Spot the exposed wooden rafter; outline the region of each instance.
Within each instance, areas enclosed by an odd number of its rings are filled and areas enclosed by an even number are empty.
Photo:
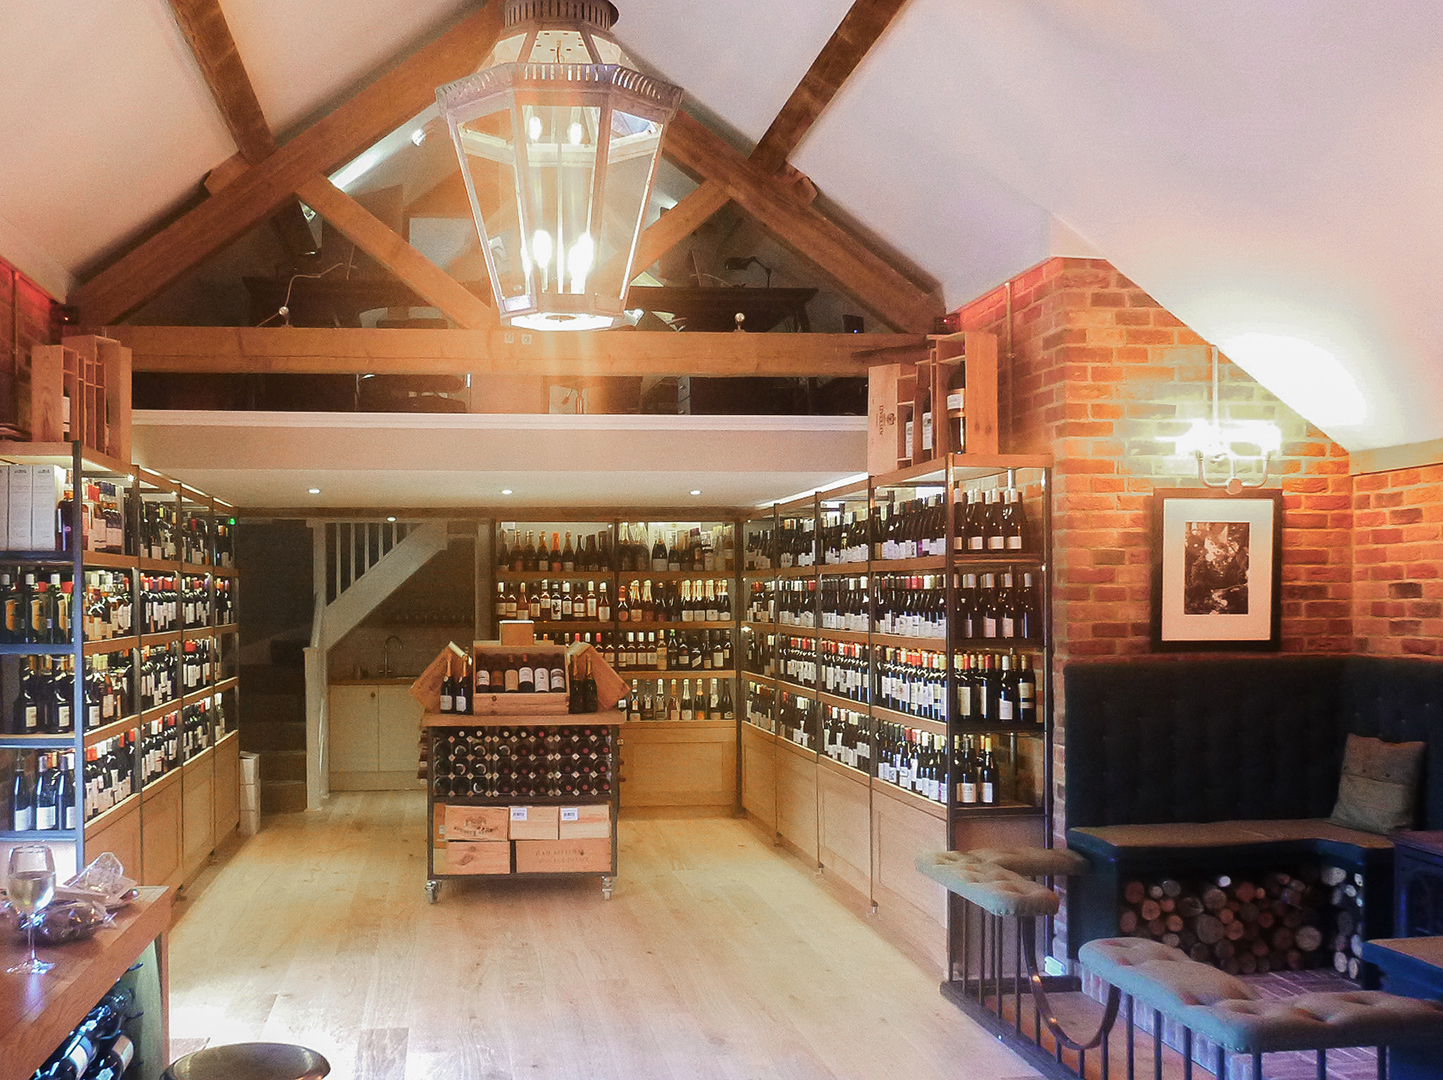
[[[924,357],[928,339],[920,335],[683,333],[606,331],[571,333],[525,332],[506,328],[493,331],[294,328],[225,328],[119,325],[104,332],[131,348],[134,371],[206,373],[409,374],[605,375],[790,376],[861,376],[873,365]]]
[[[749,157],[750,163],[761,174],[786,174],[787,159],[901,9],[907,0],[856,0]],[[704,172],[705,181],[642,234],[634,266],[639,270],[650,266],[735,197],[731,189]],[[877,267],[859,266],[840,274],[833,266],[848,270],[844,246],[810,236],[803,238],[821,258],[780,233],[781,239],[818,264],[861,301],[898,327],[923,329],[914,308],[930,312],[924,321],[927,328],[941,307],[931,298],[904,297],[900,307],[894,297],[883,308],[877,295],[856,292],[853,282],[864,283],[874,276]],[[799,209],[809,205],[816,192],[809,184],[798,185],[798,175],[777,177],[775,193],[794,199]],[[664,151],[675,159],[671,137]],[[776,233],[776,214],[773,223],[761,222]],[[695,170],[697,161],[679,163]],[[744,208],[758,216],[745,202]]]
[[[322,217],[384,266],[400,280],[459,326],[475,330],[493,328],[499,323],[494,310],[353,199],[335,186],[326,176],[318,174],[298,189],[297,194]]]
[[[907,0],[856,0],[751,154],[752,162],[767,172],[780,169],[871,48],[892,22]]]
[[[915,285],[846,230],[796,198],[792,192],[709,129],[685,113],[678,113],[668,129],[664,151],[671,160],[695,175],[721,183],[728,196],[782,242],[833,278],[840,287],[898,330],[928,333],[943,310],[939,298]]]
[[[327,174],[421,111],[435,99],[435,88],[472,72],[493,45],[502,26],[502,4],[494,0],[386,72],[317,123],[283,145],[211,197],[79,287],[70,297],[88,326],[116,322],[294,197],[294,191],[319,172]]]
[[[276,150],[275,139],[255,93],[218,0],[169,0],[178,25],[186,39],[244,163],[255,164],[263,160]],[[272,217],[272,222],[287,250],[297,256],[315,251],[316,243],[297,201],[292,200]]]

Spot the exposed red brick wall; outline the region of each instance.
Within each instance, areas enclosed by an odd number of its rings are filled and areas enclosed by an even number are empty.
[[[1354,476],[1353,480],[1353,627],[1355,652],[1376,655],[1443,655],[1443,464]]]
[[[1195,460],[1175,455],[1175,440],[1197,419],[1210,417],[1211,366],[1208,345],[1104,260],[1050,259],[1012,280],[1010,329],[1007,285],[963,308],[962,327],[997,333],[1001,355],[1000,391],[1005,451],[1053,454],[1054,794],[1058,834],[1065,819],[1066,764],[1063,753],[1066,719],[1062,706],[1061,671],[1069,660],[1142,654],[1150,649],[1151,554],[1149,549],[1150,497],[1157,488],[1198,487]],[[1267,420],[1279,425],[1284,445],[1268,485],[1285,493],[1282,613],[1283,650],[1292,652],[1347,651],[1353,646],[1352,488],[1347,454],[1224,357],[1219,373],[1220,420]]]

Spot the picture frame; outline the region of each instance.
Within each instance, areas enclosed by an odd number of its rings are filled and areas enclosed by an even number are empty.
[[[1235,496],[1214,488],[1157,489],[1152,500],[1151,545],[1152,567],[1151,639],[1153,651],[1277,651],[1281,645],[1281,586],[1283,499],[1281,490],[1249,489]]]

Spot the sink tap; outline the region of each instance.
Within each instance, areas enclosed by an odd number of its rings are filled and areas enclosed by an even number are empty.
[[[382,669],[381,674],[383,678],[388,678],[392,675],[389,651],[392,641],[402,645],[402,639],[398,636],[393,634],[388,637],[383,644],[383,650]]]

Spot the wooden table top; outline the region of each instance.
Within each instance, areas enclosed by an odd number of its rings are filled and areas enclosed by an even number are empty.
[[[1396,846],[1408,847],[1425,851],[1436,854],[1443,855],[1443,831],[1401,831],[1390,835]]]
[[[137,901],[115,914],[113,925],[86,941],[36,949],[41,959],[56,963],[56,967],[44,975],[12,975],[3,973],[29,955],[26,946],[7,931],[0,939],[0,1078],[28,1078],[152,942],[171,927],[172,891],[166,887],[142,887]]]

